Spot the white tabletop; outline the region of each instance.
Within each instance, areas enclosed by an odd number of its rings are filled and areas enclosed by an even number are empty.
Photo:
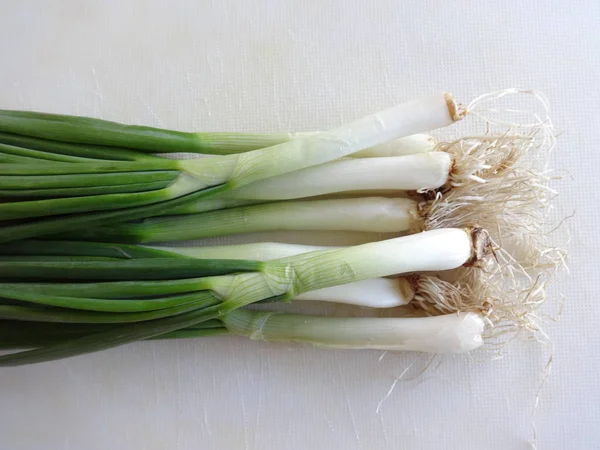
[[[143,343],[53,363],[0,370],[0,448],[13,450],[272,449],[526,449],[536,430],[539,449],[594,449],[600,439],[600,372],[597,255],[600,218],[596,209],[600,161],[598,145],[600,105],[600,3],[594,0],[573,2],[505,0],[497,2],[454,1],[242,0],[200,1],[67,1],[3,0],[0,10],[0,108],[42,110],[190,130],[319,130],[425,93],[448,90],[465,101],[485,92],[506,87],[534,88],[545,92],[551,100],[553,121],[562,132],[552,165],[568,177],[558,184],[560,214],[577,213],[564,230],[571,229],[570,274],[552,289],[555,302],[561,292],[567,300],[559,323],[544,326],[554,344],[552,371],[540,392],[537,412],[531,416],[551,350],[537,344],[513,343],[500,360],[484,353],[436,359],[421,376],[429,356],[380,354],[376,352],[325,351],[303,346],[272,345],[235,338]],[[376,412],[393,382],[410,364],[411,368]]]

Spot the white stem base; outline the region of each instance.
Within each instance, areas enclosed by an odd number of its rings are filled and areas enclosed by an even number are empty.
[[[393,140],[358,152],[351,155],[351,157],[357,158],[387,157],[400,156],[409,155],[433,151],[438,143],[437,139],[432,136],[424,134],[417,134]]]
[[[447,183],[453,160],[450,154],[442,152],[431,152],[397,157],[365,158],[340,160],[259,181],[245,186],[237,190],[227,193],[226,198],[256,200],[280,200],[310,197],[351,191],[388,190],[411,190],[436,189]]]
[[[336,160],[373,146],[395,139],[447,126],[463,117],[458,113],[456,104],[449,94],[440,93],[412,100],[329,131],[322,132],[312,136],[291,141],[263,149],[238,155],[237,165],[231,176],[230,186],[239,187],[256,181]]]
[[[368,317],[352,318],[327,317],[268,312],[259,312],[244,310],[231,312],[223,321],[231,332],[247,336],[253,339],[274,342],[296,342],[309,343],[321,347],[345,349],[372,349],[394,351],[414,351],[432,353],[460,353],[474,350],[483,344],[482,333],[485,327],[482,317],[474,313],[463,313],[439,316],[418,318],[372,318]]]
[[[395,278],[391,279],[383,278],[375,278],[311,291],[301,294],[292,300],[335,302],[364,307],[379,308],[391,308],[408,304],[413,298],[415,293],[409,281],[404,278]]]

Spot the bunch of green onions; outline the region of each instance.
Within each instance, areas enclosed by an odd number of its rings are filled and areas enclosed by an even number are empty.
[[[472,171],[457,171],[460,165],[451,153],[436,151],[435,139],[422,133],[452,124],[466,114],[448,94],[437,94],[402,104],[330,131],[310,133],[189,133],[113,123],[95,119],[30,112],[0,111],[0,349],[12,351],[0,357],[0,366],[22,365],[78,355],[145,339],[166,339],[236,334],[269,341],[306,342],[326,347],[424,351],[437,353],[469,351],[483,344],[484,317],[472,311],[413,318],[319,317],[246,308],[254,304],[296,300],[334,301],[367,307],[388,308],[425,300],[433,291],[450,296],[439,279],[425,274],[481,264],[491,250],[489,235],[473,220],[448,228],[431,227],[417,193],[444,192],[464,179],[482,182]],[[352,247],[312,247],[267,243],[219,247],[147,246],[143,244],[270,230],[345,230],[416,233]],[[172,159],[152,153],[196,153],[206,155],[192,159]]]

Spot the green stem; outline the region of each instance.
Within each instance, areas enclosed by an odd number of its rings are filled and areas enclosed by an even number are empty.
[[[22,278],[61,280],[152,280],[215,276],[238,272],[260,271],[264,263],[256,261],[213,259],[173,258],[119,259],[112,261],[35,261],[20,260],[16,257],[8,261],[0,261],[0,278],[7,279],[24,279]]]
[[[24,306],[23,303],[45,306],[92,312],[113,313],[128,313],[154,311],[159,310],[168,309],[190,303],[198,300],[198,291],[185,294],[136,300],[134,299],[123,300],[125,299],[83,298],[58,296],[41,293],[35,293],[23,292],[19,290],[3,290],[2,297],[6,299],[20,301],[21,305],[10,305],[13,306]],[[44,309],[37,306],[35,307],[36,310]]]
[[[147,152],[182,152],[223,154],[238,153],[278,144],[293,139],[294,135],[286,133],[191,133],[144,126],[128,125],[92,118],[34,112],[0,110],[0,131],[14,134],[67,142],[131,148]]]
[[[103,350],[144,339],[148,339],[189,327],[206,320],[206,311],[215,308],[214,306],[200,310],[196,310],[166,318],[116,326],[104,331],[94,332],[81,337],[31,350],[0,356],[0,366],[17,366],[43,362]]]
[[[70,164],[49,164],[46,162],[39,162],[36,164],[7,164],[0,165],[0,174],[13,176],[50,175],[93,174],[129,172],[155,171],[172,170],[179,170],[185,161],[181,161],[164,158],[156,158],[156,159],[137,161],[103,161],[81,162]]]
[[[33,283],[29,281],[21,283],[0,283],[0,292],[11,289],[33,294],[41,294],[87,298],[118,298],[122,299],[147,297],[185,293],[201,290],[211,289],[210,278],[200,277],[168,280],[99,282],[75,283]]]
[[[0,164],[23,164],[36,163],[40,161],[38,159],[20,156],[13,155],[8,153],[0,152]]]
[[[49,175],[30,175],[26,176],[16,175],[0,175],[0,188],[4,190],[47,189],[62,189],[67,188],[72,189],[85,187],[96,188],[100,188],[106,186],[136,184],[164,181],[171,182],[175,180],[180,173],[172,170],[166,170],[164,171],[142,171],[115,173],[79,174]]]
[[[76,232],[71,235],[72,239],[94,240],[133,243],[148,243],[187,240],[265,231],[315,231],[336,230],[378,232],[401,232],[420,225],[418,219],[417,203],[408,199],[397,199],[377,197],[362,197],[364,198],[275,202],[249,206],[243,206],[194,214],[150,218],[138,223],[117,224],[113,226]]]
[[[5,220],[10,220],[37,217],[52,216],[99,211],[115,210],[157,203],[182,196],[194,191],[198,187],[197,180],[186,174],[181,174],[175,181],[165,188],[143,192],[123,193],[90,196],[23,201],[17,202],[0,203],[0,217]]]
[[[0,190],[0,199],[33,199],[57,197],[61,197],[66,198],[71,197],[90,196],[122,193],[133,193],[159,190],[168,187],[171,181],[158,181],[154,182],[150,182],[105,186],[89,187],[67,188],[33,189]]]
[[[105,331],[116,326],[112,324],[85,324],[17,321],[0,321],[0,350],[31,349],[65,342],[71,339],[82,337],[92,332]],[[150,340],[181,339],[225,335],[231,334],[219,320],[204,322],[198,325],[149,338]]]
[[[136,161],[154,159],[159,157],[129,149],[110,147],[105,147],[97,145],[85,144],[77,144],[59,141],[37,138],[29,136],[0,132],[0,143],[28,149],[37,150],[42,153],[41,159],[52,159],[66,157],[72,157],[87,160],[93,159],[108,160]]]
[[[35,162],[39,163],[44,162],[50,163],[51,162],[88,162],[94,160],[87,158],[83,158],[75,156],[56,154],[18,146],[2,143],[2,139],[0,135],[0,152],[18,157],[26,158],[31,162]]]
[[[117,222],[124,222],[142,218],[161,215],[171,207],[175,208],[190,202],[196,202],[203,198],[208,198],[231,189],[226,183],[166,201],[143,206],[113,211],[105,211],[94,213],[71,215],[64,217],[55,217],[33,221],[20,224],[0,226],[0,243],[7,242],[53,234],[58,230],[65,232],[83,228],[99,227]]]
[[[126,259],[163,257],[186,258],[186,256],[170,251],[140,246],[120,244],[78,241],[25,240],[10,243],[0,244],[0,255],[9,255],[12,257],[21,255],[74,256],[106,257]]]
[[[218,299],[208,292],[198,292],[181,297],[181,303],[171,307],[146,311],[122,312],[103,312],[83,310],[73,310],[62,308],[45,308],[26,306],[0,305],[0,319],[9,320],[62,323],[132,323],[160,319],[208,307],[219,303]]]
[[[150,338],[150,340],[182,339],[188,339],[204,337],[213,337],[226,335],[230,335],[232,333],[226,328],[221,326],[217,328],[188,328],[174,331],[165,334]]]

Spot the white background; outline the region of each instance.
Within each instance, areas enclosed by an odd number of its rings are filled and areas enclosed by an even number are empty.
[[[577,213],[571,225],[570,274],[552,292],[566,294],[566,305],[559,323],[545,327],[555,344],[552,372],[541,392],[537,413],[531,414],[550,351],[538,345],[514,344],[500,360],[484,354],[446,358],[418,376],[429,360],[421,355],[376,414],[376,408],[393,381],[416,357],[406,354],[381,356],[372,352],[321,351],[301,346],[270,345],[233,338],[135,344],[97,354],[42,365],[0,370],[0,448],[15,450],[53,449],[400,449],[526,449],[533,436],[532,424],[535,420],[539,449],[592,449],[600,446],[599,334],[597,254],[600,249],[598,234],[600,90],[600,2],[596,1],[339,1],[324,0],[182,1],[63,1],[3,0],[0,5],[0,108],[45,110],[190,130],[302,130],[326,128],[422,94],[446,89],[466,101],[484,92],[507,87],[536,88],[546,93],[553,104],[552,118],[562,132],[553,165],[569,175],[560,185],[561,211]]]

